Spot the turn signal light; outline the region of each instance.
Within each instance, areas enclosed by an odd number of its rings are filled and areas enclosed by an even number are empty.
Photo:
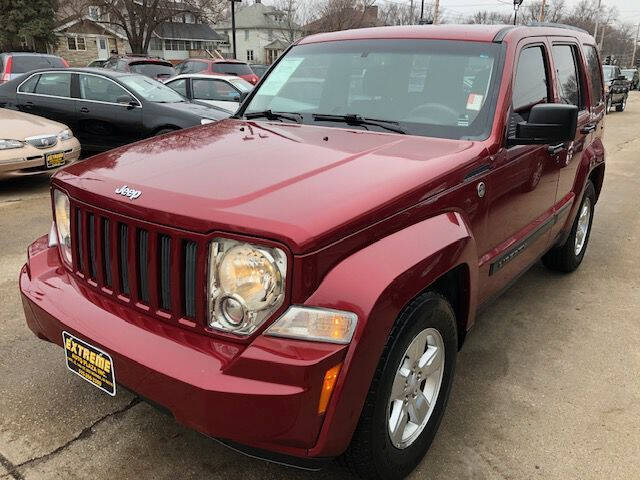
[[[318,407],[318,414],[325,414],[333,390],[335,386],[336,381],[342,365],[341,363],[329,369],[325,374],[321,392]]]

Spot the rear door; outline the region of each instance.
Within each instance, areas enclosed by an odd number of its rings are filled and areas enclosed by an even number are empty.
[[[486,278],[481,293],[481,302],[497,294],[516,276],[523,271],[545,251],[549,244],[549,231],[552,225],[559,169],[556,156],[549,151],[549,145],[510,145],[507,139],[504,146],[494,157],[490,172],[487,178],[486,193],[489,202],[486,235],[479,242],[478,247],[482,253],[481,262],[481,273]],[[512,104],[509,116],[509,132],[514,131],[518,122],[528,119],[532,107],[537,104],[550,102],[554,96],[550,87],[552,79],[549,46],[545,40],[529,40],[518,45],[512,83]]]
[[[582,51],[577,41],[560,38],[553,39],[552,54],[555,77],[555,102],[576,105],[579,109],[576,135],[573,141],[568,143],[558,156],[559,178],[557,198],[558,218],[552,234],[557,234],[563,228],[569,212],[569,208],[576,200],[575,195],[582,193],[574,191],[576,174],[582,159],[583,153],[597,126],[602,121],[592,115],[589,103],[586,73],[583,67],[584,63]]]
[[[94,74],[80,74],[78,84],[77,114],[78,118],[76,133],[84,149],[99,151],[105,150],[136,141],[142,138],[142,110],[141,103],[129,92],[109,78]],[[138,106],[127,105],[126,99],[134,100]]]
[[[76,101],[72,98],[71,91],[72,78],[75,74],[59,71],[42,73],[30,76],[18,86],[16,98],[18,109],[24,112],[42,116],[52,120],[60,122],[74,129]]]

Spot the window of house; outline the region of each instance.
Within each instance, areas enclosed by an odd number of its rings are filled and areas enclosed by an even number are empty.
[[[249,31],[250,30],[246,29],[244,31],[244,37],[245,41],[248,41],[249,39]]]
[[[152,38],[151,42],[150,43],[150,48],[151,50],[162,51],[163,49],[163,42],[161,39],[157,38]]]
[[[556,72],[556,83],[559,97],[562,103],[575,105],[582,109],[585,103],[583,100],[583,91],[580,80],[580,76],[577,61],[577,50],[575,46],[569,45],[554,45],[552,50]]]
[[[97,6],[89,6],[88,9],[88,16],[93,20],[98,20],[100,16],[100,8]]]
[[[247,61],[253,61],[254,59],[254,51],[252,50],[247,50]]]
[[[516,75],[513,92],[513,107],[514,111],[528,110],[535,104],[547,102],[549,97],[548,90],[548,73],[546,69],[544,53],[542,46],[536,46],[524,49],[521,53],[518,62]]]
[[[590,79],[593,97],[591,102],[593,107],[603,101],[602,94],[603,87],[602,86],[601,66],[595,46],[585,45],[584,50],[588,71],[588,75]]]
[[[70,36],[68,37],[67,38],[68,44],[68,48],[69,50],[80,51],[85,51],[86,49],[86,45],[84,37],[74,37]]]
[[[102,77],[91,75],[80,75],[79,79],[81,99],[113,103],[118,103],[118,99],[122,97],[130,97],[129,93],[121,87],[112,81]]]

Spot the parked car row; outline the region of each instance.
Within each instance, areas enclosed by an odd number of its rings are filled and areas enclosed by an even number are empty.
[[[619,112],[624,111],[628,97],[629,92],[633,85],[634,77],[637,82],[638,74],[636,69],[626,69],[625,71],[630,72],[629,76],[623,72],[619,66],[615,65],[603,65],[603,75],[605,88],[606,102],[606,113],[610,112],[613,107]]]
[[[229,116],[231,112],[215,106],[191,102],[174,90],[157,81],[140,74],[118,72],[105,69],[72,68],[60,69],[54,68],[35,71],[0,86],[0,107],[33,114],[64,124],[75,133],[84,150],[97,152],[106,150],[145,138],[175,130],[217,121]]]

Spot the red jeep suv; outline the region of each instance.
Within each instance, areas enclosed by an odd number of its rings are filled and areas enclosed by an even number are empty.
[[[37,336],[63,346],[67,368],[111,395],[120,384],[168,410],[180,422],[249,454],[313,469],[340,455],[351,470],[365,478],[401,479],[418,464],[434,439],[449,396],[458,352],[480,306],[491,300],[540,258],[552,271],[571,272],[582,263],[604,174],[603,123],[605,108],[600,62],[593,37],[581,30],[545,25],[527,27],[440,25],[363,29],[309,36],[293,45],[245,101],[234,118],[118,148],[61,171],[52,180],[53,228],[31,246],[19,279],[27,322]]]

